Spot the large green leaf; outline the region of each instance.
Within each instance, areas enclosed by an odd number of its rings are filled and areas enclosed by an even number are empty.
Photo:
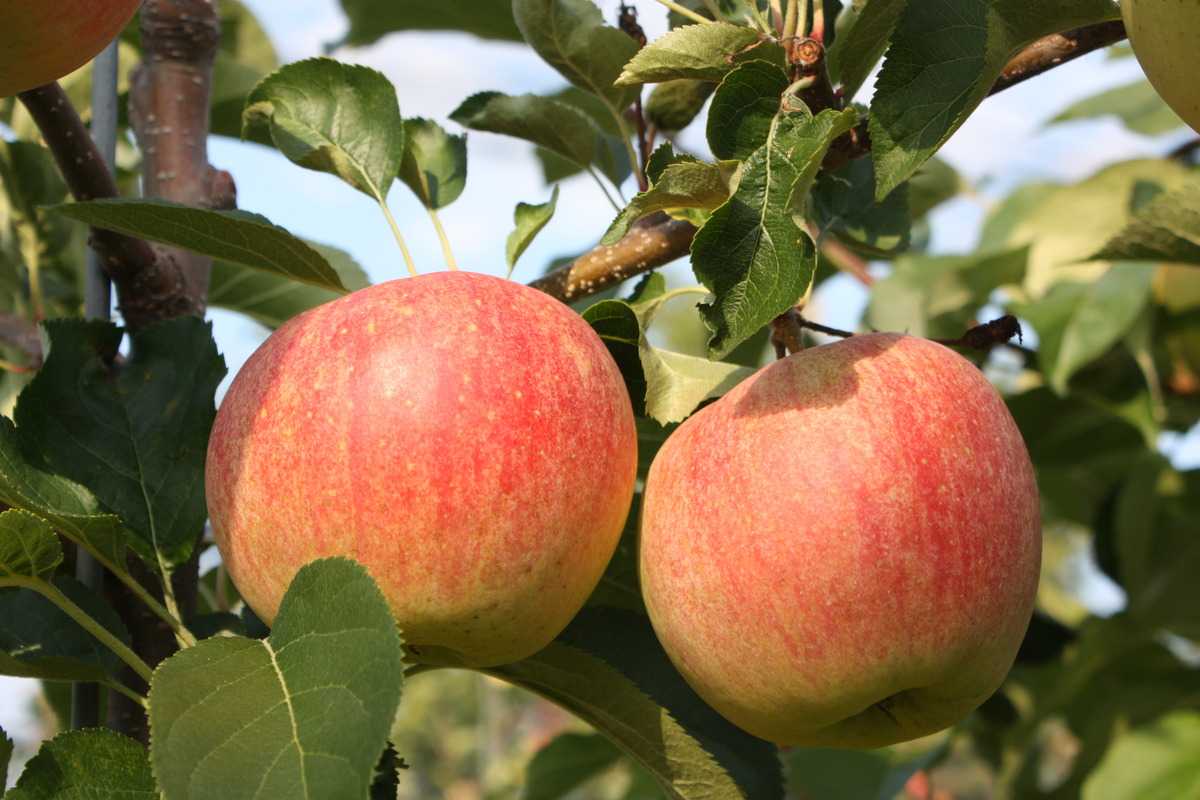
[[[522,800],[558,800],[618,762],[623,754],[605,737],[596,734],[568,733],[558,735],[535,754],[526,771],[524,788],[522,794]]]
[[[406,148],[399,176],[413,191],[427,208],[437,210],[449,205],[459,197],[464,189],[467,175],[467,160],[466,137],[449,135],[440,125],[428,119],[415,118],[404,120]]]
[[[28,763],[15,787],[4,795],[7,800],[142,800],[159,800],[161,796],[156,785],[146,749],[137,741],[106,729],[91,729],[66,732],[43,744],[37,755]]]
[[[1035,5],[1026,0],[926,0],[905,3],[877,83],[871,110],[870,132],[877,173],[877,196],[881,199],[911,176],[955,132],[988,93],[1009,59],[1022,47],[1042,36],[1072,28],[1120,18],[1119,8],[1109,0],[1043,0]]]
[[[635,86],[678,79],[696,79],[717,82],[732,69],[735,57],[744,54],[760,41],[758,33],[752,28],[720,22],[710,24],[692,24],[673,30],[636,52],[620,72],[617,83],[622,86]]]
[[[1139,210],[1135,217],[1097,253],[1097,258],[1110,259],[1150,260],[1185,263],[1200,266],[1200,181],[1193,180],[1159,195]]]
[[[590,0],[512,0],[512,14],[524,39],[541,57],[571,83],[604,99],[616,114],[632,103],[637,93],[636,88],[614,86],[624,64],[638,51],[638,44],[621,30],[605,24],[599,8]]]
[[[1115,115],[1128,130],[1145,135],[1160,135],[1177,129],[1185,125],[1145,79],[1141,79],[1131,83],[1110,89],[1072,104],[1049,121],[1055,123],[1094,119]]]
[[[846,97],[853,98],[886,51],[897,23],[906,4],[906,0],[857,0],[838,17],[836,28],[837,37],[827,54],[827,61],[831,79],[836,84],[840,84]]]
[[[540,204],[518,203],[514,211],[514,229],[510,234],[506,242],[506,260],[510,275],[517,261],[536,237],[551,220],[555,212],[559,195],[559,189],[556,185],[548,202]]]
[[[374,43],[387,34],[398,31],[462,31],[487,39],[521,41],[521,36],[512,17],[511,0],[472,0],[468,3],[439,0],[341,0],[342,8],[350,22],[350,29],[346,37],[346,44],[360,46]]]
[[[596,152],[595,145],[598,131],[588,117],[572,106],[550,98],[531,94],[512,96],[496,92],[485,92],[468,97],[449,117],[467,128],[521,138],[553,152],[583,168],[592,163]]]
[[[117,675],[123,664],[114,653],[102,644],[52,601],[33,588],[0,588],[0,674],[56,681],[110,681]],[[104,599],[70,577],[58,576],[53,582],[52,587],[124,643],[129,644],[129,635],[121,619]]]
[[[676,800],[725,799],[780,800],[783,796],[783,779],[775,747],[736,728],[700,700],[675,671],[643,615],[618,609],[586,607],[550,646],[526,660],[488,670],[489,673],[548,698],[590,723],[655,776],[666,795]]]
[[[243,313],[269,328],[274,329],[295,315],[319,305],[344,296],[342,292],[296,281],[273,272],[251,269],[217,259],[213,264],[208,300],[210,306]],[[313,242],[307,242],[308,246],[318,252],[335,271],[341,285],[352,291],[366,287],[370,281],[361,266],[345,251]]]
[[[853,160],[833,172],[822,172],[813,188],[811,207],[813,220],[822,234],[832,234],[861,254],[873,258],[889,258],[906,249],[910,243],[912,224],[908,183],[891,193],[883,201],[876,201],[874,195],[874,162],[869,156]]]
[[[123,567],[125,560],[125,535],[118,517],[104,511],[94,494],[84,487],[65,478],[40,470],[29,463],[21,451],[18,434],[11,420],[0,416],[0,502],[31,512],[51,522],[57,530],[85,547],[112,569]]]
[[[59,206],[55,209],[60,213],[93,226],[186,249],[221,260],[331,290],[346,292],[335,270],[317,250],[260,215],[239,211],[219,211],[197,208],[155,199],[108,199]]]
[[[654,87],[646,101],[644,107],[647,120],[661,131],[668,132],[677,132],[691,124],[699,114],[716,87],[711,82],[689,79],[681,79],[662,83]]]
[[[653,311],[618,300],[604,300],[589,307],[583,315],[606,343],[622,371],[639,412],[663,425],[682,421],[705,400],[722,395],[753,372],[751,368],[660,349],[650,344],[645,332],[652,319]]]
[[[295,164],[335,175],[351,186],[382,203],[399,172],[405,150],[405,132],[394,87],[381,73],[366,67],[346,64],[327,58],[316,58],[289,64],[264,79],[249,96],[244,114],[246,128],[266,127],[276,147]]]
[[[1093,283],[1058,283],[1037,302],[1012,304],[1012,311],[1030,322],[1038,333],[1040,362],[1050,384],[1058,393],[1066,393],[1069,379],[1087,364],[1102,355],[1128,333],[1149,300],[1154,271],[1153,265],[1133,262],[1115,264]]]
[[[120,329],[106,322],[56,321],[46,323],[50,349],[43,367],[18,400],[15,416],[26,454],[37,454],[37,464],[87,486],[107,508],[119,514],[132,535],[129,542],[148,563],[182,564],[190,555],[207,517],[204,494],[204,462],[208,436],[215,413],[214,391],[226,372],[224,361],[217,352],[209,323],[187,317],[156,324],[134,335],[129,360],[116,372],[111,364],[122,336]]]
[[[1200,713],[1193,711],[1176,711],[1146,725],[1132,730],[1120,736],[1094,771],[1088,776],[1083,785],[1083,800],[1175,800],[1179,798],[1200,796]]]
[[[957,338],[964,333],[980,308],[987,303],[993,291],[1001,286],[1019,284],[1023,281],[1028,253],[1027,247],[997,252],[979,252],[964,256],[910,256],[897,259],[890,275],[873,286],[867,316],[870,327],[880,330],[905,331],[916,336],[939,338]]]
[[[816,264],[815,245],[793,219],[794,199],[805,195],[831,142],[853,126],[857,112],[827,110],[814,117],[805,113],[779,114],[766,144],[746,161],[735,194],[712,214],[696,236],[691,250],[694,273],[714,295],[712,303],[701,306],[703,318],[713,334],[709,344],[713,356],[725,355],[781,313],[792,307],[810,287]]]
[[[46,521],[27,512],[15,509],[0,512],[0,577],[24,577],[38,579],[48,578],[63,560],[62,547],[52,528]]]
[[[1190,170],[1179,163],[1161,159],[1147,159],[1122,162],[1108,167],[1080,182],[1068,185],[1031,184],[1015,192],[995,210],[985,225],[981,248],[1031,246],[1025,289],[1032,297],[1039,297],[1057,282],[1093,282],[1107,270],[1107,264],[1093,261],[1095,256],[1113,236],[1132,220],[1139,205],[1163,192],[1171,192],[1190,181]]]
[[[166,800],[193,800],[283,797],[361,800],[372,781],[376,761],[383,750],[399,700],[403,673],[401,641],[385,598],[363,567],[345,559],[324,559],[301,568],[287,591],[269,637],[263,640],[229,637],[210,638],[169,658],[156,669],[150,691],[151,756],[156,776]]]
[[[733,171],[728,164],[712,164],[690,160],[683,160],[666,167],[647,190],[636,195],[611,224],[601,240],[602,245],[613,245],[626,235],[636,221],[656,211],[689,208],[701,209],[709,211],[725,203],[729,197],[729,186]]]
[[[708,116],[706,134],[711,149],[718,158],[745,160],[766,143],[775,119],[780,112],[782,96],[790,83],[788,75],[778,66],[765,61],[754,60],[742,64],[724,76],[714,95]]]

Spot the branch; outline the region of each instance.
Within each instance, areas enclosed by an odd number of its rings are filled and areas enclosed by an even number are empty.
[[[175,292],[181,280],[178,269],[159,260],[149,245],[138,239],[99,229],[92,229],[91,244],[102,256],[104,269],[117,287],[120,307],[128,326],[135,330],[157,320],[194,311],[194,306]],[[24,104],[37,125],[75,199],[79,201],[116,197],[118,193],[115,182],[78,114],[59,85],[52,83],[20,94],[19,99]]]
[[[24,355],[28,360],[28,366],[35,369],[41,366],[43,355],[39,331],[37,326],[31,321],[18,315],[0,312],[0,344],[16,350]]]
[[[1128,37],[1123,22],[1118,20],[1074,29],[1040,38],[1026,47],[1010,60],[989,94],[994,94],[1096,50],[1110,46]]]
[[[610,246],[599,246],[569,264],[533,281],[530,285],[564,302],[572,302],[603,290],[634,276],[668,263],[688,253],[696,228],[689,223],[671,219],[661,212],[649,216],[640,222],[617,244]]]
[[[598,247],[571,263],[529,284],[566,302],[578,300],[629,278],[687,255],[696,229],[688,223],[669,219],[664,214],[657,214],[644,220],[620,242],[611,247]],[[1034,42],[1012,58],[990,93],[994,94],[1070,60],[1120,41],[1126,36],[1122,22],[1107,22],[1045,37]],[[833,144],[823,169],[835,169],[850,160],[864,155],[871,150],[866,123],[862,124]],[[866,272],[827,249],[826,254],[835,264],[862,279]]]
[[[143,154],[143,189],[145,196],[163,198],[187,205],[211,208],[233,208],[237,193],[231,176],[208,165],[207,147],[213,66],[221,32],[213,0],[148,0],[141,9],[142,41],[146,59],[134,73],[130,93],[130,120]],[[184,281],[181,290],[198,315],[204,313],[211,270],[211,259],[184,250],[152,245],[159,257],[177,265]]]

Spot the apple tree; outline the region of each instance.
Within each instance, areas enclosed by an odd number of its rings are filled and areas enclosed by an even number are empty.
[[[136,11],[128,0],[57,4],[10,0],[1,15],[0,139],[0,674],[39,680],[57,730],[9,781],[12,741],[0,735],[0,772],[12,798],[381,798],[445,796],[459,760],[517,760],[472,796],[655,798],[1191,797],[1200,792],[1200,476],[1177,447],[1200,420],[1200,178],[1197,174],[1197,13],[1157,0],[643,0],[343,1],[349,49],[398,31],[456,31],[468,65],[470,41],[505,41],[529,48],[564,85],[548,95],[515,84],[463,98],[448,119],[426,119],[378,71],[325,56],[282,65],[260,22],[240,0],[146,0],[114,43],[82,69]],[[1129,59],[1126,24],[1149,77],[1067,106],[1050,124],[1107,116],[1155,142],[1159,157],[1119,160],[1078,182],[1024,182],[1002,192],[971,184],[936,154],[987,98],[1094,51]],[[560,181],[593,180],[614,205],[588,251],[549,266],[530,285],[460,273],[438,212],[469,191],[467,134],[522,139],[541,160],[546,198],[504,197],[514,226],[484,270],[507,273],[547,225],[579,219],[559,196]],[[377,206],[411,278],[375,286],[336,240],[306,241],[237,203],[237,178],[208,162],[209,137],[243,137]],[[556,706],[576,721],[530,751],[475,742],[458,672],[461,667],[516,688],[515,708]],[[227,372],[206,309],[238,312],[275,332],[217,410],[216,390]],[[784,373],[806,392],[780,391],[775,410],[827,425],[744,435],[747,393]],[[977,242],[954,255],[930,247],[940,207],[966,197],[987,204]],[[395,217],[387,202],[390,191],[412,191],[434,224],[448,269],[414,261],[403,234],[426,220]],[[945,719],[930,709],[944,686],[901,686],[914,662],[951,672],[977,692]],[[903,525],[866,556],[846,544],[883,519],[939,520],[933,549],[915,550]],[[821,321],[826,289],[852,280],[869,300],[851,331]],[[883,341],[939,360],[922,374],[854,365]],[[829,665],[813,703],[796,705],[790,669],[818,657]],[[731,710],[751,696],[788,716],[760,729]],[[886,649],[879,696],[852,696]],[[748,678],[697,678],[699,663],[734,665]],[[471,743],[455,757],[436,740],[451,726]],[[662,608],[686,595],[691,606],[666,629]],[[1102,614],[1090,598],[1103,585],[1121,600]],[[766,648],[772,634],[789,642],[792,667]],[[696,590],[712,574],[742,593]],[[827,522],[819,539],[799,539],[809,518]],[[875,435],[885,450],[847,459]],[[649,542],[685,555],[655,562]],[[820,650],[845,630],[838,660]],[[751,595],[780,613],[755,618]],[[772,731],[834,731],[795,739]],[[988,658],[953,660],[972,646]]]

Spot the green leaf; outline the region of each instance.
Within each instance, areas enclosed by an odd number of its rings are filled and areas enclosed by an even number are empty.
[[[602,607],[623,609],[645,615],[646,611],[641,591],[638,561],[638,530],[642,497],[641,492],[635,492],[620,540],[612,557],[595,589],[586,601],[587,607]],[[643,469],[643,462],[655,452],[662,443],[655,440],[665,430],[654,422],[637,417],[639,450],[639,474],[644,478],[648,464]],[[644,456],[641,449],[648,445],[649,456]]]
[[[735,57],[743,55],[760,42],[759,33],[751,28],[723,22],[708,24],[692,24],[671,31],[636,52],[624,67],[616,81],[619,86],[636,86],[678,79],[694,79],[716,82],[732,69]]]
[[[782,95],[791,82],[782,68],[768,62],[755,60],[744,63],[726,75],[716,90],[707,120],[707,139],[714,154],[719,158],[745,160],[766,143],[776,116],[780,113]]]
[[[116,374],[110,364],[122,335],[120,328],[102,322],[56,321],[44,323],[51,347],[43,367],[18,400],[15,415],[26,452],[37,452],[49,470],[87,486],[106,507],[119,515],[131,533],[130,544],[151,565],[181,563],[189,557],[207,516],[204,493],[204,462],[209,432],[215,415],[214,391],[227,370],[212,338],[210,325],[196,318],[184,317],[156,324],[132,336],[131,356]]]
[[[926,161],[906,184],[908,190],[910,214],[913,220],[919,219],[938,206],[959,194],[964,189],[964,182],[955,170],[945,160],[935,157]]]
[[[840,85],[847,100],[854,97],[887,49],[901,13],[906,5],[905,0],[856,0],[853,5],[845,9],[838,18],[836,26],[837,38],[826,54],[831,80]]]
[[[221,31],[219,54],[229,57],[264,73],[275,70],[279,64],[278,55],[267,33],[253,12],[240,0],[219,0],[218,9]]]
[[[1200,712],[1179,709],[1145,726],[1139,727],[1119,736],[1098,767],[1089,774],[1083,785],[1083,800],[1173,800],[1200,795]]]
[[[193,800],[279,797],[364,798],[399,702],[403,671],[401,641],[384,596],[364,569],[350,560],[337,558],[314,562],[299,570],[286,594],[269,637],[263,641],[228,636],[209,639],[173,655],[156,669],[150,692],[151,755],[156,777],[167,800]]]
[[[649,325],[653,310],[647,315],[643,308],[618,300],[605,300],[590,306],[583,315],[605,342],[624,375],[637,411],[664,425],[680,421],[685,418],[705,400],[722,395],[754,371],[750,368],[659,349],[651,345],[644,332]]]
[[[118,517],[105,512],[96,498],[88,489],[65,478],[39,470],[28,461],[21,451],[17,430],[11,420],[0,416],[0,502],[31,512],[49,521],[57,530],[88,549],[111,569],[122,569],[125,562],[125,535]]]
[[[869,258],[888,258],[908,248],[911,236],[910,196],[906,185],[893,192],[886,199],[876,202],[874,195],[875,177],[873,160],[868,156],[849,162],[834,172],[822,172],[814,185],[811,207],[813,219],[822,234],[832,234],[857,252]]]
[[[450,135],[437,123],[427,119],[413,118],[404,121],[406,147],[399,177],[408,185],[427,208],[436,210],[446,207],[457,199],[464,189],[467,176],[467,160],[466,137]]]
[[[783,784],[776,748],[737,729],[700,700],[675,671],[644,616],[627,611],[593,607],[584,609],[553,644],[529,659],[488,670],[490,674],[537,693],[572,712],[604,734],[656,777],[666,796],[680,800],[702,797],[782,800]]]
[[[510,277],[516,262],[536,237],[550,221],[555,213],[560,189],[555,185],[550,201],[542,204],[517,203],[514,213],[515,228],[508,238],[506,244],[506,258]]]
[[[234,264],[283,276],[289,279],[340,292],[346,291],[335,270],[321,254],[303,241],[259,215],[240,211],[218,211],[191,207],[160,200],[108,199],[57,206],[55,211],[90,225],[182,248]]]
[[[565,733],[557,736],[535,754],[526,771],[522,799],[527,800],[558,800],[617,763],[622,757],[621,752],[606,738],[597,734]]]
[[[1050,124],[1080,120],[1087,120],[1115,115],[1128,130],[1144,135],[1153,136],[1170,132],[1184,126],[1183,122],[1156,92],[1147,80],[1142,79],[1100,93],[1076,102],[1050,120]]]
[[[1013,304],[1012,311],[1030,322],[1038,333],[1040,362],[1050,385],[1058,393],[1065,394],[1071,376],[1120,341],[1130,329],[1149,300],[1153,275],[1153,265],[1132,262],[1115,264],[1098,280],[1090,284],[1058,283],[1037,302]]]
[[[645,103],[644,109],[647,120],[661,131],[676,132],[684,129],[694,121],[713,92],[715,87],[711,82],[689,79],[681,79],[662,83],[654,87]]]
[[[592,163],[618,187],[633,173],[623,136],[614,119],[611,111],[602,99],[586,91],[573,86],[569,86],[547,97],[552,100],[571,106],[591,120],[596,130],[593,142]],[[582,171],[586,166],[562,158],[543,148],[538,148],[536,152],[543,163],[543,172],[546,183],[551,184]]]
[[[879,77],[871,110],[870,135],[877,168],[877,197],[881,199],[911,176],[955,132],[988,93],[1013,53],[1043,35],[1119,18],[1119,8],[1109,0],[1042,0],[1034,11],[1027,0],[926,0],[905,4]]]
[[[729,166],[688,160],[675,163],[666,167],[648,190],[635,196],[619,214],[601,239],[601,245],[613,245],[626,235],[636,221],[656,211],[687,208],[713,210],[729,199],[729,184],[732,177]]]
[[[551,66],[572,84],[603,98],[614,112],[620,112],[634,101],[636,90],[614,85],[623,65],[638,51],[638,45],[632,38],[617,28],[605,25],[599,8],[590,0],[512,0],[512,13],[518,27],[527,43]]]
[[[979,309],[988,302],[993,291],[1001,286],[1020,284],[1024,277],[1028,255],[1027,247],[997,252],[979,252],[965,256],[914,256],[897,259],[889,276],[872,287],[867,319],[872,328],[880,330],[905,331],[916,337],[957,338],[969,328]]]
[[[809,288],[816,265],[816,250],[808,236],[793,220],[794,197],[804,197],[830,144],[853,126],[857,112],[826,110],[814,118],[803,114],[780,115],[766,144],[746,160],[737,190],[729,201],[716,210],[697,234],[692,247],[693,267],[697,276],[714,295],[713,303],[701,306],[702,315],[713,334],[709,344],[710,352],[717,358],[727,353],[781,313],[792,307]]]
[[[295,281],[275,273],[242,267],[228,262],[218,260],[213,263],[208,300],[211,307],[217,307],[245,314],[268,328],[274,329],[299,313],[343,296],[342,292]],[[348,253],[333,247],[312,242],[306,244],[323,256],[336,272],[339,282],[351,292],[369,286],[369,280],[362,268]]]
[[[46,521],[24,511],[11,509],[0,513],[0,577],[23,577],[37,579],[45,579],[52,575],[63,559],[62,547],[51,526]]]
[[[1096,258],[1110,260],[1153,260],[1200,265],[1200,182],[1192,181],[1167,192],[1160,194],[1138,212],[1134,218],[1096,254]]]
[[[27,765],[15,787],[3,796],[8,800],[148,800],[159,800],[160,795],[154,779],[146,749],[137,741],[106,729],[91,729],[66,732],[45,743]]]
[[[645,405],[647,416],[663,425],[681,421],[691,414],[705,400],[721,396],[756,371],[752,368],[669,351],[643,344],[639,351],[647,386]]]
[[[353,46],[369,45],[394,31],[462,31],[487,39],[521,41],[521,35],[513,19],[510,0],[473,0],[469,3],[449,2],[442,0],[406,0],[398,3],[393,0],[341,0],[341,6],[351,24],[344,43]]]
[[[291,63],[264,79],[249,96],[244,114],[244,127],[266,126],[277,149],[299,166],[335,175],[356,189],[382,203],[399,172],[405,151],[405,131],[393,85],[380,73],[367,67],[345,64],[325,57]]]
[[[116,655],[83,628],[52,601],[31,588],[0,588],[0,674],[56,681],[109,681],[115,677],[123,665]],[[129,644],[130,638],[124,624],[107,602],[82,584],[67,576],[59,576],[53,580],[53,586],[122,642]]]
[[[1030,258],[1025,288],[1032,297],[1040,297],[1055,283],[1066,281],[1084,282],[1099,279],[1108,265],[1094,261],[1097,252],[1133,219],[1139,197],[1172,191],[1191,181],[1190,170],[1178,163],[1162,159],[1146,159],[1123,162],[1108,167],[1078,183],[1062,186],[1035,184],[1019,189],[996,210],[986,223],[981,246],[987,248],[1030,245]]]
[[[565,158],[583,168],[592,163],[595,152],[596,129],[585,115],[570,105],[545,97],[529,94],[518,96],[511,96],[496,92],[484,92],[468,97],[449,117],[467,128],[512,136],[532,142]]]
[[[914,773],[930,765],[943,751],[942,747],[925,748],[912,752],[912,747],[896,747],[869,751],[839,750],[819,748],[794,748],[784,756],[789,788],[803,797],[818,798],[822,800],[892,800],[903,793],[905,783]]]

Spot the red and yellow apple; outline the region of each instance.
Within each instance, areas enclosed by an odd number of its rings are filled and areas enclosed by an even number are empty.
[[[1200,4],[1194,0],[1121,0],[1121,7],[1126,29],[1138,61],[1157,92],[1184,121],[1195,130],[1200,131],[1200,86],[1197,82],[1197,75],[1200,71]]]
[[[84,65],[108,45],[131,19],[141,4],[140,0],[5,0],[0,5],[0,97],[10,96],[54,81]]]
[[[541,292],[497,278],[457,271],[375,285],[309,311],[278,328],[239,372],[217,413],[208,451],[205,486],[215,539],[231,576],[248,605],[267,622],[272,621],[290,581],[303,564],[320,557],[349,556],[362,563],[379,583],[415,656],[426,663],[486,667],[524,658],[545,646],[564,628],[594,589],[618,542],[635,484],[637,444],[631,405],[622,377],[598,335],[572,310]]]
[[[1028,453],[1006,405],[976,367],[940,344],[900,335],[870,334],[802,352],[768,366],[681,425],[658,453],[647,478],[641,524],[640,573],[648,612],[663,646],[687,682],[716,710],[749,733],[785,745],[875,748],[929,734],[953,724],[987,699],[1005,679],[1030,620],[1039,576],[1041,545],[1039,498]]]

